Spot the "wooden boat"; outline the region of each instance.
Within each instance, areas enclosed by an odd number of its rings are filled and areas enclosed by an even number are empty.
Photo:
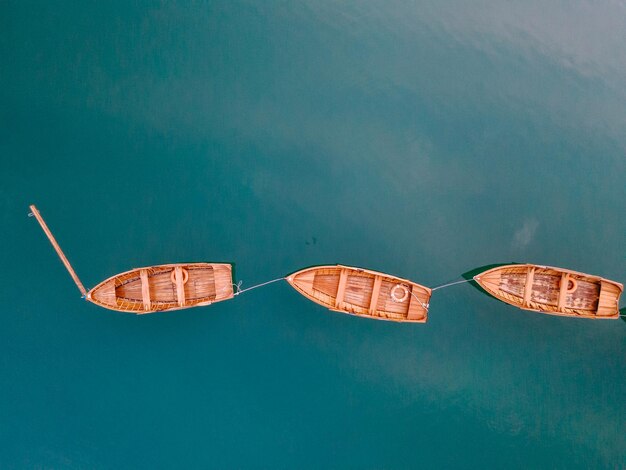
[[[423,323],[427,321],[428,305],[431,294],[430,289],[410,281],[374,271],[346,266],[338,265],[336,266],[322,266],[307,268],[292,274],[286,278],[290,285],[307,298],[334,311],[376,319],[403,322],[418,322]]]
[[[234,297],[231,264],[221,263],[182,263],[161,265],[134,269],[108,278],[89,291],[86,290],[76,274],[35,206],[30,205],[31,213],[38,221],[85,299],[107,309],[138,314],[175,310],[206,305]]]
[[[114,276],[100,283],[86,294],[86,299],[103,307],[119,311],[130,312],[139,314],[202,306],[229,299],[234,296],[233,289],[231,265],[214,263],[190,263],[188,264],[170,264],[134,269]]]
[[[615,319],[619,317],[619,298],[624,289],[622,284],[596,276],[559,268],[529,264],[507,265],[494,268],[474,276],[474,280],[490,294],[502,301],[522,309],[563,316],[600,319]]]

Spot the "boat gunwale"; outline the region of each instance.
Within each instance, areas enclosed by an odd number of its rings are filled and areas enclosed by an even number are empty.
[[[432,294],[432,289],[417,283],[408,279],[398,277],[381,272],[359,267],[338,264],[336,265],[318,265],[307,267],[292,273],[285,277],[285,280],[299,293],[311,301],[328,309],[329,310],[361,318],[366,318],[384,321],[390,321],[400,323],[425,323],[428,318],[428,308],[426,308],[424,317],[419,319],[395,318],[388,318],[365,313],[363,314],[352,312],[329,306],[299,287],[294,281],[297,276],[307,272],[325,269],[346,269],[355,272],[355,274],[362,273],[368,274],[375,277],[379,277],[400,284],[404,283],[422,290],[428,295],[429,302]]]
[[[234,298],[233,278],[232,277],[233,265],[229,263],[193,262],[181,262],[147,266],[134,268],[109,277],[99,283],[88,291],[85,296],[85,299],[101,307],[111,310],[139,315],[161,312],[167,312],[177,310],[181,310],[196,307],[209,305],[218,302]],[[217,293],[215,300],[202,300],[191,305],[180,306],[175,302],[159,300],[151,300],[152,304],[173,304],[176,306],[164,309],[138,310],[133,310],[104,303],[94,298],[92,294],[102,287],[107,283],[112,281],[117,282],[119,277],[135,273],[139,278],[141,270],[147,270],[164,268],[165,269],[178,267],[196,267],[201,268],[216,267],[228,267],[231,274],[231,281],[230,292],[223,297],[219,297]],[[139,301],[132,299],[125,299],[126,301],[139,303]],[[116,283],[115,288],[118,287]],[[192,299],[187,299],[193,301]]]
[[[619,318],[619,298],[624,291],[624,287],[621,283],[595,275],[592,275],[564,268],[527,263],[525,264],[511,264],[498,266],[477,274],[473,278],[486,292],[503,302],[521,309],[550,315],[600,320],[605,319],[611,320]],[[589,282],[599,283],[599,295],[601,295],[602,281],[619,288],[620,293],[617,297],[616,313],[609,315],[597,315],[599,307],[594,310],[586,310],[590,313],[577,313],[577,310],[583,310],[569,307],[560,307],[533,301],[526,304],[523,302],[523,298],[499,289],[495,291],[484,284],[481,278],[498,271],[504,271],[516,268],[521,268],[521,270],[527,270],[531,268],[542,270],[551,270],[557,273],[574,275],[581,280],[585,280]],[[546,309],[533,308],[534,305],[546,307]],[[516,299],[516,301],[509,300],[508,297]],[[547,310],[551,308],[556,310]]]

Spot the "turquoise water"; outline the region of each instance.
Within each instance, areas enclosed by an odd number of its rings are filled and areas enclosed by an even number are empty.
[[[282,282],[209,307],[137,317],[105,310],[84,302],[35,221],[27,217],[29,203],[36,203],[84,283],[89,287],[114,274],[137,266],[184,261],[232,261],[244,288],[311,265],[341,263],[391,273],[430,286],[441,285],[478,266],[513,261],[555,265],[626,282],[626,103],[625,8],[620,2],[527,2],[522,5],[486,0],[469,7],[463,2],[244,2],[1,2],[0,6],[0,129],[3,310],[0,332],[0,468],[620,468],[626,461],[626,323],[566,319],[517,310],[462,284],[434,293],[427,324],[399,324],[365,320],[330,312],[306,300]]]

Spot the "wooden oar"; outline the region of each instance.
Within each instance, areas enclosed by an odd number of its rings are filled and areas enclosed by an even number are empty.
[[[32,214],[37,220],[53,246],[61,260],[72,277],[75,283],[83,296],[84,297],[86,296],[87,292],[85,288],[79,279],[77,275],[66,257],[37,209],[33,204],[29,206]]]

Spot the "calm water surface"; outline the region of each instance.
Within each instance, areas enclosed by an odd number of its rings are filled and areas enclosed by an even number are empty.
[[[237,279],[250,286],[313,264],[338,263],[367,267],[436,287],[480,265],[513,261],[556,265],[626,282],[626,53],[626,8],[622,2],[475,2],[328,1],[86,2],[6,1],[0,5],[0,219],[2,223],[2,326],[0,330],[0,468],[618,468],[626,463],[626,323],[565,319],[516,310],[464,284],[435,292],[427,325],[405,325],[358,319],[324,310],[280,282],[210,307],[139,317],[110,312],[84,302],[34,220],[26,217],[28,204],[36,202],[86,286],[133,267],[181,261],[234,261]]]

